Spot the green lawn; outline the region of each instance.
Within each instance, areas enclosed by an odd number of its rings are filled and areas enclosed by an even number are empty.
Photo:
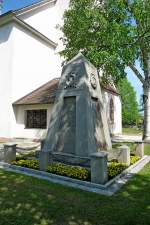
[[[123,128],[122,130],[123,134],[130,135],[142,135],[142,131],[140,129],[136,128]]]
[[[150,224],[150,163],[137,175],[124,186],[118,193],[111,197],[102,196],[97,194],[82,191],[43,181],[26,176],[21,175],[0,170],[0,225],[51,225],[49,224],[57,225],[146,225]]]
[[[145,155],[150,155],[150,144],[148,145],[149,144],[145,144],[144,147],[144,151]]]

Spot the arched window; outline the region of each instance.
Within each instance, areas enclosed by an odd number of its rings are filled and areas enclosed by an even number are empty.
[[[110,121],[113,125],[114,121],[114,102],[112,98],[110,100],[110,106],[109,111],[110,117],[109,115],[110,119]]]

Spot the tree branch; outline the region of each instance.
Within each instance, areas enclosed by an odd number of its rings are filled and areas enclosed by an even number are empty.
[[[143,85],[144,83],[144,79],[142,75],[141,74],[132,63],[128,63],[128,65],[130,68],[135,74],[141,82]]]

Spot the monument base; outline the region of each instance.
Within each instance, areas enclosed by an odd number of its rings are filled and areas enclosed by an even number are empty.
[[[77,166],[90,167],[90,157],[82,157],[71,154],[56,152],[50,152],[50,157],[52,160],[52,161],[56,162],[60,162],[66,164]]]

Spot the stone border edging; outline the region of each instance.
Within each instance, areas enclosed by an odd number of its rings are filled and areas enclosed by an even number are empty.
[[[4,169],[4,170],[23,174],[41,179],[47,180],[51,182],[60,184],[79,189],[104,195],[111,196],[123,186],[133,175],[137,173],[149,162],[150,162],[150,156],[144,156],[144,157],[133,165],[129,167],[120,174],[111,180],[109,181],[104,185],[97,184],[85,181],[75,179],[58,175],[49,173],[42,171],[27,168],[13,165],[4,162],[0,162],[0,169]]]

